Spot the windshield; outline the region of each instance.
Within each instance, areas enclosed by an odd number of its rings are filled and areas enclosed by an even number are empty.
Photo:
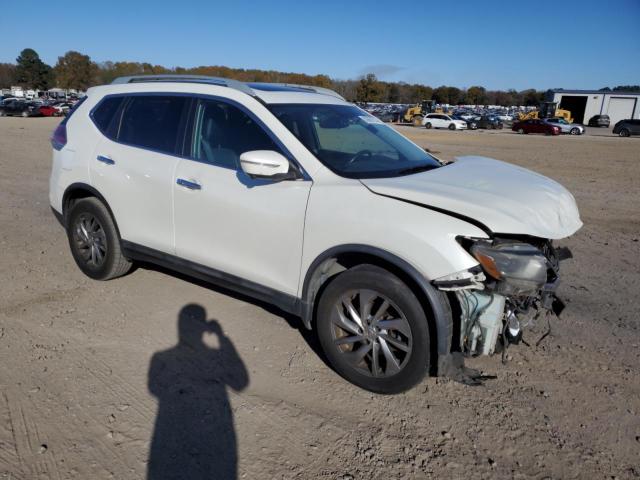
[[[405,175],[433,169],[441,166],[438,161],[394,130],[375,117],[352,105],[309,104],[275,104],[268,106],[273,114],[325,165],[339,175],[350,178],[379,178]]]

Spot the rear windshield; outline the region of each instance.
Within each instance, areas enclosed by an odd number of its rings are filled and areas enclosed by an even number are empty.
[[[440,163],[430,155],[375,117],[357,107],[350,105],[304,104],[273,104],[268,107],[288,130],[292,132],[322,163],[339,175],[350,178],[378,178],[407,175],[440,167]]]

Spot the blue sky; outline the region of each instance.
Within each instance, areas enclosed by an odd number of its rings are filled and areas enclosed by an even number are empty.
[[[22,48],[33,47],[47,63],[54,64],[59,56],[72,49],[89,55],[96,61],[115,60],[142,61],[169,66],[225,65],[232,67],[270,69],[314,74],[325,73],[335,78],[354,78],[371,71],[382,79],[421,83],[434,86],[444,84],[462,87],[481,85],[491,89],[523,88],[597,88],[622,84],[640,84],[640,0],[617,0],[613,2],[582,0],[578,2],[541,0],[528,2],[518,1],[365,1],[208,1],[114,0],[96,3],[77,0],[59,0],[53,3],[36,0],[23,0],[0,12],[0,62],[14,61]],[[45,18],[47,10],[52,16],[50,22]]]

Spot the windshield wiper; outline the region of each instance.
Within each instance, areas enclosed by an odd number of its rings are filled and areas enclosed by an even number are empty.
[[[416,166],[404,169],[397,172],[398,175],[408,175],[422,172],[431,170],[437,168],[438,168],[438,166],[432,165],[419,165],[421,166]]]

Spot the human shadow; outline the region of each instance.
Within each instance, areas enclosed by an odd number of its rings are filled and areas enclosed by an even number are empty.
[[[148,388],[158,401],[158,410],[149,454],[147,480],[184,479],[196,480],[205,479],[235,479],[237,475],[237,445],[232,412],[227,391],[227,386],[236,391],[242,391],[249,383],[248,372],[231,341],[225,336],[216,320],[207,320],[205,308],[196,304],[189,304],[182,308],[178,317],[178,344],[167,350],[155,353],[151,360],[148,377]],[[213,333],[217,338],[218,348],[211,348],[204,341],[205,333]]]

